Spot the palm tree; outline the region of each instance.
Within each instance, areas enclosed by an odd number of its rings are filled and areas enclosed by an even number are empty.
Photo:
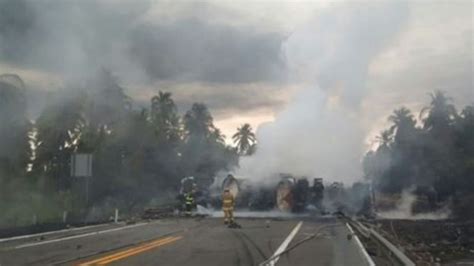
[[[394,123],[394,128],[399,128],[405,126],[414,126],[416,123],[415,119],[414,121],[414,116],[412,115],[410,110],[405,107],[401,107],[401,108],[394,110],[393,114],[389,116],[388,120]]]
[[[42,112],[36,121],[35,125],[37,137],[36,135],[35,151],[36,155],[33,164],[33,171],[37,174],[43,174],[56,184],[56,189],[67,189],[71,183],[70,178],[67,178],[69,173],[69,161],[71,154],[77,150],[79,143],[83,147],[86,140],[81,140],[82,132],[86,123],[84,115],[84,106],[81,97],[71,97],[70,99],[57,101],[47,106]]]
[[[159,114],[168,115],[172,112],[177,110],[176,106],[172,98],[171,99],[172,94],[168,92],[165,92],[159,91],[158,95],[152,97],[151,102],[152,112]]]
[[[176,139],[179,134],[180,127],[179,122],[179,117],[177,113],[177,109],[176,105],[171,97],[173,95],[168,92],[164,92],[160,91],[156,96],[152,97],[151,102],[151,112],[150,116],[151,122],[154,125],[156,133],[160,139]]]
[[[431,101],[429,106],[423,108],[420,113],[420,117],[424,123],[424,128],[430,131],[442,132],[448,129],[451,125],[453,121],[457,116],[456,110],[454,106],[451,102],[452,98],[446,96],[444,92],[440,91],[434,91],[436,92],[430,93]]]
[[[193,138],[203,140],[207,139],[215,128],[213,123],[213,119],[206,105],[201,103],[194,103],[190,110],[185,113],[184,120],[184,127],[185,127],[188,139]]]
[[[87,117],[91,126],[99,130],[112,132],[116,126],[117,128],[129,114],[132,109],[132,100],[129,96],[125,94],[125,90],[118,83],[117,78],[108,71],[104,69],[91,81],[92,82],[88,85],[95,89],[89,100],[88,106],[85,111]]]
[[[392,131],[390,130],[384,130],[374,139],[380,144],[378,149],[384,149],[388,148],[393,139]]]
[[[23,82],[19,76],[12,74],[4,74],[0,76],[0,183],[3,176],[8,175],[13,176],[23,174],[30,160],[32,151],[30,148],[28,135],[31,129],[31,123],[28,121],[26,112],[27,108],[25,89]]]
[[[254,133],[252,131],[250,124],[246,123],[237,129],[237,133],[235,133],[232,137],[232,138],[237,145],[238,150],[241,155],[250,155],[251,148],[256,142],[256,137]]]
[[[220,129],[216,128],[215,128],[211,135],[212,140],[216,142],[217,143],[221,144],[225,144],[225,137],[227,137],[223,134],[222,133]]]
[[[393,134],[394,141],[397,143],[406,143],[413,139],[416,135],[416,121],[413,115],[410,110],[404,107],[400,107],[402,108],[397,109],[389,116],[388,120],[394,124],[389,130],[391,134]]]

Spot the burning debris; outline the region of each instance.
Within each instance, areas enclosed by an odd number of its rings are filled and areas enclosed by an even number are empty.
[[[276,189],[276,207],[280,210],[286,212],[287,212],[291,211],[293,206],[294,206],[293,193],[293,189],[295,181],[295,179],[291,177],[285,177],[284,180],[280,181]]]
[[[311,187],[310,194],[310,202],[315,208],[323,210],[321,209],[323,208],[322,204],[324,196],[324,189],[323,179],[321,178],[315,178],[313,181],[313,186]]]
[[[317,195],[317,191],[322,192],[320,184],[315,185],[318,187],[311,187],[306,177],[297,179],[291,175],[287,174],[281,174],[279,182],[273,185],[267,185],[265,186],[251,183],[251,180],[243,179],[236,179],[231,175],[223,181],[222,189],[228,188],[233,194],[237,200],[237,208],[246,209],[257,211],[267,211],[276,209],[282,212],[293,212],[297,213],[306,211],[311,202],[322,197]]]
[[[247,178],[237,178],[230,174],[227,177],[208,187],[204,185],[198,185],[199,181],[192,177],[183,178],[181,182],[181,186],[178,197],[180,204],[179,210],[184,211],[186,208],[186,197],[191,194],[195,201],[195,206],[199,205],[211,209],[220,209],[222,205],[221,199],[223,191],[228,189],[235,199],[235,206],[237,210],[248,211],[269,211],[276,210],[282,213],[303,213],[310,212],[318,215],[336,212],[346,212],[354,214],[369,214],[371,210],[368,185],[359,183],[349,189],[345,189],[343,184],[336,182],[328,185],[326,189],[322,178],[313,178],[311,185],[308,177],[301,177],[297,178],[290,174],[281,174],[271,182],[264,184],[256,183]]]
[[[174,216],[175,212],[175,206],[161,206],[163,207],[151,208],[146,209],[142,215],[142,219],[148,220],[153,219],[160,219]]]

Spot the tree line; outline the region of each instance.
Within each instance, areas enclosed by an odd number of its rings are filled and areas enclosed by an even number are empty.
[[[384,193],[400,193],[404,190],[409,189],[429,197],[431,203],[436,205],[450,204],[455,216],[461,217],[474,217],[474,210],[471,203],[474,198],[474,138],[474,104],[467,105],[459,113],[456,109],[452,99],[446,93],[439,91],[431,92],[429,105],[423,108],[417,118],[409,109],[404,107],[394,110],[388,119],[391,125],[377,136],[378,148],[367,153],[363,161],[365,177],[372,181],[376,189]]]
[[[227,145],[223,134],[214,124],[213,118],[205,103],[195,103],[181,116],[170,92],[160,91],[150,99],[149,106],[145,108],[136,108],[132,100],[111,74],[105,71],[82,89],[51,92],[48,102],[34,122],[27,117],[27,103],[24,85],[17,75],[0,75],[0,208],[3,213],[3,223],[21,224],[21,213],[41,212],[43,216],[54,216],[61,210],[72,210],[86,208],[96,204],[109,203],[130,210],[160,198],[168,191],[170,195],[177,192],[182,177],[193,176],[204,186],[210,185],[219,171],[229,171],[238,165],[239,156],[247,155],[254,151],[256,140],[249,124],[243,125],[233,137],[237,147]],[[77,153],[92,154],[93,162],[87,203],[82,195],[84,179],[71,177],[71,156]]]

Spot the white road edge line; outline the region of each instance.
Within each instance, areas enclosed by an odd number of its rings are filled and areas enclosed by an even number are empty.
[[[279,254],[285,250],[292,240],[296,235],[300,229],[303,223],[301,220],[290,233],[287,237],[278,248],[271,257],[275,256],[278,254]],[[280,257],[280,256],[275,257],[275,258],[268,262],[268,265],[273,266],[276,264]]]
[[[94,225],[79,227],[58,230],[45,232],[27,235],[24,235],[7,238],[2,238],[0,239],[0,243],[3,242],[17,240],[34,237],[41,236],[50,235],[50,234],[66,232],[75,231],[79,230],[88,229],[96,227],[106,226],[107,225],[111,225],[108,223],[106,224],[102,224]]]
[[[112,232],[136,227],[141,226],[148,224],[149,223],[138,223],[140,224],[136,224],[122,227],[105,230],[101,231],[97,231],[84,234],[71,236],[62,238],[45,241],[42,242],[32,243],[25,244],[14,247],[14,249],[18,249],[35,246],[47,244],[57,242],[73,239],[86,237],[89,236]]]
[[[376,265],[370,256],[358,237],[354,232],[351,226],[347,223],[346,224],[346,225],[350,233],[353,237],[355,239],[356,243],[360,250],[360,251],[365,259],[366,259],[369,266],[376,266]]]

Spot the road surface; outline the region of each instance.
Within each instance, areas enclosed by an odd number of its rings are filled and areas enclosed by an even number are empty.
[[[109,224],[28,237],[18,239],[0,240],[0,266],[19,265],[177,265],[220,265],[257,265],[269,259],[268,265],[294,266],[301,265],[370,265],[354,239],[348,239],[349,230],[345,224],[333,218],[318,219],[312,218],[239,218],[242,229],[230,229],[224,226],[220,218],[172,218],[130,225]],[[299,243],[299,245],[285,254],[271,258],[274,254]],[[317,238],[310,237],[319,231]],[[302,243],[301,240],[310,238]]]

